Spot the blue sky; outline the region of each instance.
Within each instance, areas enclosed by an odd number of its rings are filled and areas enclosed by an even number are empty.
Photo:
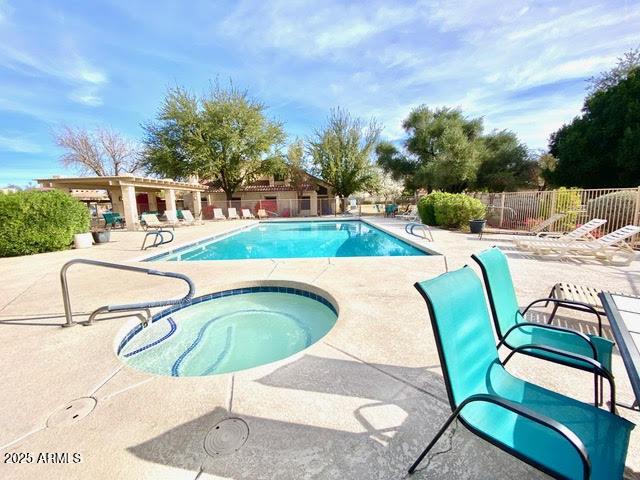
[[[511,129],[532,148],[545,148],[549,134],[580,112],[588,77],[612,66],[619,55],[640,43],[640,2],[635,0],[563,1],[474,0],[464,1],[387,2],[221,1],[52,1],[0,0],[0,184],[25,184],[33,178],[72,173],[58,164],[59,152],[52,142],[51,131],[63,124],[79,127],[110,126],[134,140],[141,138],[141,123],[153,118],[168,86],[181,85],[201,93],[213,78],[230,79],[270,106],[267,114],[284,122],[289,136],[307,136],[322,123],[331,107],[340,106],[363,118],[375,117],[385,125],[384,136],[391,141],[402,137],[401,122],[413,106],[460,106],[467,115],[484,117],[486,128]]]

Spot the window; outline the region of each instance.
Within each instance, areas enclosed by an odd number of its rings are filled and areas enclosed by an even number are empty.
[[[310,199],[311,200],[309,196],[304,196],[300,198],[300,209],[303,210],[309,210],[311,209],[310,205],[311,205]]]

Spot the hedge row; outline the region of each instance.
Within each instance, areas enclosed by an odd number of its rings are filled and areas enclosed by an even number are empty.
[[[57,190],[43,192],[33,190],[15,193],[0,194],[0,257],[24,255],[60,250],[68,248],[72,242],[74,234],[88,232],[90,225],[90,217],[89,210],[80,202],[67,193]]]
[[[485,219],[486,209],[483,203],[479,200],[463,194],[454,194],[442,192],[433,192],[419,199],[418,206],[418,212],[423,223],[434,226],[441,226],[449,228],[459,228],[467,225],[470,220]]]

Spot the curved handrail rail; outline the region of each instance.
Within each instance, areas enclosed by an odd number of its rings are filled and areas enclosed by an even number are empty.
[[[187,276],[183,274],[174,272],[167,272],[140,267],[87,259],[74,259],[64,264],[60,272],[60,276],[66,321],[66,326],[70,326],[74,325],[73,316],[69,294],[69,288],[66,274],[68,269],[73,265],[78,264],[84,264],[128,271],[144,273],[148,275],[176,278],[184,281],[189,285],[189,290],[185,296],[178,299],[153,301],[116,305],[109,305],[103,306],[95,310],[90,316],[86,324],[91,324],[98,313],[111,312],[118,312],[130,310],[147,310],[151,308],[173,305],[183,303],[189,301],[193,296],[195,292],[195,286],[192,280]]]
[[[169,243],[173,241],[175,237],[172,231],[161,229],[152,231],[146,232],[141,249],[141,250],[145,250],[148,248],[155,247]],[[153,242],[149,245],[146,244],[148,237],[154,235],[155,235]],[[162,234],[167,233],[172,237],[166,241]]]

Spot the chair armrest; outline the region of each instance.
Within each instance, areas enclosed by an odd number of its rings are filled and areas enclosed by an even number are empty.
[[[523,311],[523,315],[534,305],[540,303],[545,303],[549,302],[556,303],[560,305],[573,306],[579,306],[589,310],[590,312],[595,314],[600,321],[600,315],[597,311],[593,306],[586,303],[572,300],[560,299],[555,298],[551,297],[537,299],[530,303]]]
[[[559,356],[568,358],[589,364],[595,371],[599,375],[606,378],[608,380],[610,388],[611,403],[610,408],[612,413],[614,413],[615,407],[615,384],[612,374],[606,369],[598,361],[586,356],[543,345],[529,344],[517,347],[511,351],[502,363],[504,367],[511,357],[516,353],[527,350],[533,351],[538,350],[555,354]],[[576,366],[575,368],[581,368]]]
[[[476,394],[465,399],[457,408],[455,413],[459,414],[462,409],[471,402],[484,402],[496,405],[541,425],[557,433],[565,439],[579,455],[581,459],[583,468],[583,479],[589,479],[591,472],[591,464],[588,453],[584,444],[576,434],[564,425],[554,420],[519,404],[495,395],[485,394]]]
[[[532,322],[520,322],[513,326],[504,334],[502,339],[499,343],[498,346],[502,343],[506,343],[506,339],[509,334],[516,329],[523,326],[532,326],[545,329],[559,331],[577,336],[587,343],[590,347],[592,351],[594,360],[598,360],[597,355],[597,351],[591,339],[585,334],[581,332],[557,326]]]
[[[593,306],[586,303],[572,300],[559,299],[551,297],[534,300],[526,307],[522,313],[523,317],[530,308],[530,307],[538,303],[546,303],[550,302],[562,306],[569,308],[578,307],[589,312],[594,314],[598,321],[598,332],[601,337],[602,333],[602,320],[600,315],[596,309]],[[553,316],[551,316],[550,323],[553,318]]]

